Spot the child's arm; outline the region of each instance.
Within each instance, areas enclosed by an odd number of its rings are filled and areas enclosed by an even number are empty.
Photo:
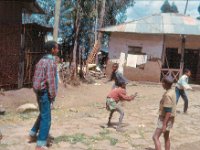
[[[129,96],[127,95],[125,90],[123,90],[123,92],[122,90],[120,94],[119,92],[119,97],[120,95],[121,99],[128,101],[131,101],[132,100],[136,97],[137,93],[136,93],[133,95]]]
[[[165,115],[165,119],[164,117],[163,123],[162,132],[164,133],[166,130],[168,121],[171,116],[171,114],[172,108],[164,107],[164,110],[166,114]]]

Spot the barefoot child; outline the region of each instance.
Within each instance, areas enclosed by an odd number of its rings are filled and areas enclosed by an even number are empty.
[[[135,95],[127,96],[126,93],[126,83],[124,82],[122,82],[117,85],[120,86],[116,88],[111,90],[111,91],[108,95],[106,101],[106,107],[108,111],[110,111],[109,119],[107,125],[110,126],[111,126],[111,122],[112,116],[115,111],[117,111],[120,115],[119,121],[116,129],[118,131],[120,129],[122,122],[124,114],[124,112],[122,108],[118,105],[116,104],[120,101],[129,101],[133,100],[136,96],[136,93]]]
[[[170,139],[169,135],[170,133],[170,129],[172,128],[174,121],[176,110],[176,102],[175,93],[173,89],[172,91],[173,78],[170,76],[166,76],[162,81],[162,85],[163,87],[166,91],[163,96],[160,102],[159,113],[157,127],[153,136],[153,140],[155,145],[155,150],[161,150],[161,144],[159,139],[162,133],[164,134],[165,146],[165,150],[170,150]]]
[[[188,98],[186,92],[186,90],[192,90],[192,88],[188,83],[188,79],[191,75],[191,71],[189,69],[185,69],[184,71],[184,75],[181,76],[181,77],[178,81],[176,85],[175,91],[176,93],[176,102],[177,104],[180,97],[181,96],[184,101],[184,105],[183,112],[186,113],[188,108]]]

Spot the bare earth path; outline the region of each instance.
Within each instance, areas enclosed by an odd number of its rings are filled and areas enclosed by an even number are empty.
[[[124,132],[117,132],[112,128],[102,129],[104,128],[99,127],[107,122],[108,113],[105,109],[105,98],[113,83],[103,84],[102,81],[97,81],[102,85],[89,85],[83,84],[79,87],[70,87],[64,88],[60,87],[58,96],[56,101],[55,108],[52,112],[52,123],[51,134],[55,137],[55,141],[50,150],[152,150],[154,145],[151,137],[156,127],[158,104],[163,92],[161,85],[151,84],[129,84],[127,87],[128,94],[132,94],[137,91],[139,96],[134,101],[122,104],[125,110],[124,125]],[[39,112],[34,112],[23,114],[16,113],[16,107],[27,102],[36,103],[35,96],[31,89],[21,89],[21,90],[5,92],[5,96],[0,95],[0,105],[6,106],[7,112],[5,116],[0,116],[0,128],[4,136],[0,144],[0,150],[34,150],[35,146],[35,143],[27,144],[27,135]],[[190,97],[188,114],[182,114],[183,101],[180,99],[177,108],[178,113],[175,122],[174,128],[171,133],[171,150],[200,150],[200,125],[199,121],[200,115],[200,91],[196,90],[195,92],[188,92],[189,98]],[[113,119],[114,123],[118,121],[118,114],[115,114]],[[163,146],[163,138],[161,138],[162,144]]]

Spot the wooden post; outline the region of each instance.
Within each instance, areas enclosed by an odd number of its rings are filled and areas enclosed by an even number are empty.
[[[165,41],[166,37],[163,33],[163,39],[162,52],[161,61],[162,59],[162,64],[165,64],[166,50]]]
[[[180,68],[180,75],[179,75],[180,77],[183,73],[184,65],[184,58],[185,44],[185,36],[183,35],[181,35],[181,55]]]
[[[25,40],[25,29],[23,34],[21,34],[21,43],[20,48],[21,46],[19,54],[19,64],[18,79],[18,88],[22,88],[23,87],[24,75],[24,58],[25,60],[24,54]]]
[[[54,41],[58,42],[57,41],[58,35],[59,24],[60,12],[61,0],[56,0],[55,11],[55,20],[54,24],[53,37]]]
[[[184,13],[186,15],[188,4],[188,0],[186,2]]]

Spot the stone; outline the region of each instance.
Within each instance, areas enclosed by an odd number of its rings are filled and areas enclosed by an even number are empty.
[[[22,113],[28,112],[37,111],[38,110],[36,106],[34,104],[28,103],[26,104],[24,104],[20,106],[17,108],[17,112]]]
[[[74,108],[70,108],[69,110],[70,112],[74,112],[77,113],[78,111],[78,110]]]

